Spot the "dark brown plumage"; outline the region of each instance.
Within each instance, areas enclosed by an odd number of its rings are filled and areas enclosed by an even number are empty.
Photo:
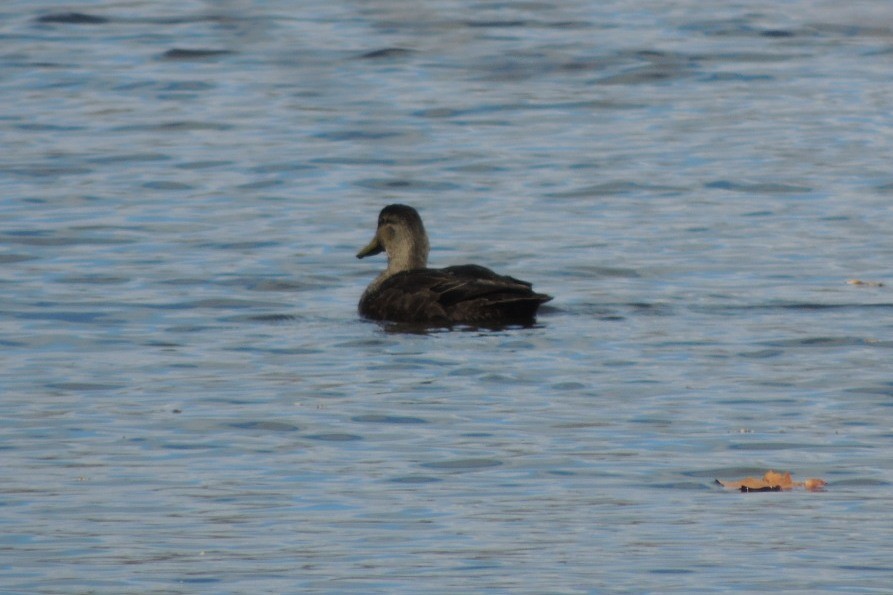
[[[528,324],[534,321],[538,307],[553,298],[547,295],[534,292],[530,283],[507,276],[499,275],[484,267],[470,264],[437,269],[427,268],[428,240],[423,224],[416,210],[406,205],[392,204],[381,210],[375,236],[371,242],[356,255],[361,258],[385,251],[388,256],[388,267],[366,289],[359,303],[359,314],[370,319],[398,322],[448,325],[456,323],[485,325]]]

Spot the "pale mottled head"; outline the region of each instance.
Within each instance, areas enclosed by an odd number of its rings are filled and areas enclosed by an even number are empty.
[[[392,274],[396,272],[426,267],[429,250],[429,244],[423,223],[417,211],[410,206],[399,204],[391,204],[382,209],[379,215],[377,229],[374,237],[370,243],[358,252],[357,259],[385,252],[388,256],[388,272]]]

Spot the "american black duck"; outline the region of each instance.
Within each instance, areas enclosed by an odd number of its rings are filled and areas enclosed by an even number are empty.
[[[502,276],[482,266],[469,264],[437,269],[427,268],[429,242],[420,216],[413,207],[394,203],[381,210],[375,235],[371,242],[357,253],[357,259],[385,252],[389,258],[387,268],[366,288],[359,302],[359,313],[366,318],[395,322],[444,325],[459,324],[483,325],[528,324],[533,322],[538,307],[553,298],[547,295],[534,292],[530,283],[507,276]]]

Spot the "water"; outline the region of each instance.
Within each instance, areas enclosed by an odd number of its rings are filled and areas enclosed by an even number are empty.
[[[885,2],[593,2],[536,3],[402,2],[84,1],[72,17],[55,3],[17,1],[1,6],[0,313],[3,478],[0,482],[0,589],[9,593],[540,592],[564,593],[744,591],[887,592],[893,575],[891,312],[893,102],[889,90],[893,11]],[[533,328],[402,333],[357,319],[355,302],[384,261],[353,256],[370,239],[379,208],[398,200],[419,207],[430,232],[434,266],[473,261],[525,279],[556,297]],[[828,480],[824,493],[724,493],[712,481],[760,474],[770,468]]]

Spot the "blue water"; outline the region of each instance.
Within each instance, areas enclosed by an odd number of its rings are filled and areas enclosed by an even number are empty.
[[[886,2],[485,2],[457,1],[405,2],[95,1],[71,5],[15,0],[0,4],[0,381],[0,591],[12,593],[414,593],[500,592],[561,593],[768,591],[883,593],[893,581],[893,278],[893,96],[890,92],[893,10]],[[379,208],[394,201],[413,204],[426,219],[435,267],[472,261],[524,279],[555,297],[532,328],[404,332],[358,319],[355,302],[385,262],[353,256],[371,238]],[[826,491],[749,494],[724,491],[712,481],[761,474],[769,468],[829,481]]]

